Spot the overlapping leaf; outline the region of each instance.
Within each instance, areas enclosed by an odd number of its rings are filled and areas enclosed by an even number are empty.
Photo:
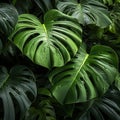
[[[60,68],[57,68],[52,71],[51,72],[49,78],[52,85],[52,89],[51,90],[53,95],[61,104],[66,103],[68,104],[80,102],[85,102],[94,98],[99,97],[105,93],[109,87],[113,82],[117,74],[117,72],[116,68],[118,63],[118,59],[115,53],[111,48],[105,46],[99,45],[95,45],[91,50],[90,54],[87,54],[85,50],[82,47],[80,50],[76,56],[76,57],[71,60],[71,62]]]
[[[37,64],[38,64],[47,68],[62,66],[67,62],[75,55],[79,48],[81,43],[81,28],[79,24],[70,17],[56,10],[52,10],[47,12],[44,18],[44,24],[41,23],[35,16],[28,14],[23,14],[19,16],[19,20],[15,30],[12,35],[12,39],[15,45],[18,46],[19,49],[34,62]]]
[[[24,115],[26,111],[30,106],[32,102],[36,96],[37,93],[35,81],[34,81],[35,79],[33,74],[29,69],[24,66],[16,66],[12,68],[9,73],[5,67],[0,67],[0,101],[3,103],[0,103],[2,105],[1,108],[3,111],[4,112],[4,120],[15,120],[15,117],[16,111],[19,111],[20,118],[21,119]],[[3,119],[3,118],[0,118],[1,119]],[[19,108],[19,110],[17,109]]]
[[[4,3],[0,3],[0,32],[1,32],[7,35],[10,35],[14,28],[17,22],[18,18],[18,14],[16,9],[14,9],[16,8],[11,5]]]
[[[74,0],[69,1],[67,0],[63,0],[66,2],[59,2],[57,6],[59,10],[65,13],[70,15],[71,16],[75,18],[82,24],[94,24],[102,28],[104,28],[110,25],[111,23],[111,21],[109,17],[109,13],[106,6],[103,4],[95,0],[80,0],[80,3]]]
[[[117,90],[113,90],[109,92],[108,92],[104,97],[95,102],[95,103],[88,111],[87,110],[85,114],[80,117],[79,117],[75,120],[92,120],[90,119],[99,120],[107,120],[105,119],[112,120],[119,120],[120,118],[120,102],[119,104],[120,98],[120,94]]]

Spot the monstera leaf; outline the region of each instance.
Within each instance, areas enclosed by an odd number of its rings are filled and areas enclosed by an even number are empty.
[[[15,30],[10,38],[10,40],[12,36],[12,39],[15,45],[18,46],[19,49],[34,62],[37,64],[38,64],[47,68],[62,66],[67,62],[70,61],[71,57],[73,57],[76,53],[77,52],[81,42],[81,28],[79,24],[70,17],[56,10],[50,10],[52,11],[48,11],[44,17],[44,24],[41,23],[35,16],[28,14],[23,14],[19,16],[18,25],[17,23],[16,28]]]
[[[60,68],[53,69],[50,74],[49,77],[50,83],[51,81],[52,86],[51,90],[53,95],[61,104],[65,103],[68,104],[80,102],[85,102],[94,98],[99,97],[105,93],[113,82],[117,74],[117,70],[116,69],[118,61],[118,59],[114,51],[110,48],[106,46],[98,45],[96,45],[91,49],[90,54],[86,53],[86,52],[82,47],[76,56],[75,58],[74,58],[68,63],[64,66]]]
[[[29,69],[24,66],[16,66],[11,69],[9,73],[6,68],[2,66],[1,65],[0,70],[0,103],[1,107],[4,113],[4,120],[15,120],[15,114],[18,114],[18,113],[15,112],[18,111],[20,116],[17,116],[17,118],[22,118],[25,113],[25,112],[30,106],[32,102],[36,96],[37,93],[35,81],[34,81],[35,79],[33,74]],[[19,107],[19,110],[18,109]]]
[[[92,120],[90,119],[99,120],[107,120],[105,119],[112,120],[120,120],[120,101],[119,103],[120,99],[120,92],[116,90],[112,90],[110,91],[106,94],[105,95],[104,97],[96,101],[90,109],[84,113],[85,114],[81,116],[74,120]]]
[[[0,3],[0,32],[5,34],[10,35],[14,28],[16,24],[18,19],[18,15],[17,11],[13,6],[6,3]]]
[[[57,6],[59,10],[75,18],[82,24],[94,24],[102,28],[104,28],[110,25],[111,23],[111,21],[109,17],[109,13],[105,5],[95,0],[80,0],[80,3],[79,3],[75,0],[69,0],[71,1],[65,0],[64,1],[66,2],[58,2],[58,5]]]

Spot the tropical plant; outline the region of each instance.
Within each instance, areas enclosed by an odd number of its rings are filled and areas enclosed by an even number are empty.
[[[120,57],[120,37],[119,33],[120,27],[120,0],[23,0],[8,0],[5,2],[2,0],[0,2],[0,107],[0,119],[3,120],[73,120],[120,120],[120,70],[119,65]]]
[[[114,120],[119,120],[120,116],[119,117],[120,111],[120,105],[119,101],[120,97],[120,93],[116,90],[114,89],[112,89],[106,93],[103,97],[100,98],[102,99],[96,100],[94,101],[94,105],[93,103],[92,105],[88,111],[84,111],[84,113],[83,114],[79,114],[77,119],[82,120],[92,120],[90,119],[99,120],[107,120],[107,119],[111,120],[116,119]],[[76,110],[80,111],[79,107],[77,107],[78,109]]]
[[[36,85],[34,80],[35,80],[33,73],[26,67],[24,66],[16,66],[12,68],[8,73],[8,70],[3,66],[1,66],[0,69],[0,99],[1,103],[0,103],[2,107],[1,108],[4,112],[4,118],[5,120],[9,119],[14,120],[15,118],[15,113],[19,115],[18,113],[20,113],[20,116],[18,117],[22,118],[24,115],[24,113],[30,106],[35,97],[36,97],[37,93]]]
[[[20,50],[34,62],[37,64],[38,64],[47,68],[62,66],[67,62],[75,55],[79,48],[81,41],[81,27],[73,21],[67,16],[56,10],[52,10],[48,12],[47,12],[44,17],[44,24],[41,24],[37,18],[31,15],[25,14],[20,15],[19,18],[18,23],[16,26],[15,31],[11,37],[13,38],[13,41]]]

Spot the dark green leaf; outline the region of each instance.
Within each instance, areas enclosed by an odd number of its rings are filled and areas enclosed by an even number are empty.
[[[115,90],[115,91],[113,90],[109,90],[111,91],[106,94],[105,95],[103,98],[101,98],[95,102],[93,106],[87,111],[86,112],[85,114],[77,118],[76,120],[85,120],[83,119],[89,120],[93,120],[91,119],[98,120],[107,120],[105,119],[112,120],[119,120],[120,118],[120,102],[119,104],[120,99],[120,95],[119,91]]]
[[[80,3],[75,1],[69,1],[63,2],[59,2],[57,6],[59,10],[73,17],[74,18],[76,18],[79,22],[80,23],[84,25],[87,24],[95,24],[95,25],[100,27],[103,28],[107,27],[108,26],[112,23],[110,18],[109,17],[109,13],[106,6],[103,4],[95,0],[80,0]]]
[[[20,112],[20,117],[21,119],[24,115],[26,111],[30,106],[32,102],[36,96],[37,93],[35,81],[34,81],[35,79],[33,74],[29,69],[24,66],[16,66],[12,68],[9,73],[5,67],[0,67],[0,98],[2,101],[3,108],[2,109],[4,112],[4,120],[15,120],[15,116],[16,110],[18,107]]]
[[[0,3],[0,32],[7,35],[10,35],[14,28],[16,24],[18,19],[18,15],[17,11],[14,6],[4,3]]]

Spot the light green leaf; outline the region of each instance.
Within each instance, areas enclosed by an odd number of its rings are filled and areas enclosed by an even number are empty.
[[[28,14],[23,14],[19,16],[18,25],[17,23],[16,28],[15,30],[10,38],[11,39],[12,39],[15,45],[27,56],[35,63],[39,65],[43,66],[47,68],[63,66],[65,64],[72,59],[70,58],[73,57],[75,55],[79,48],[81,43],[81,33],[82,31],[80,25],[75,21],[68,16],[56,10],[50,10],[52,11],[48,11],[44,17],[44,24],[41,23],[35,16]]]
[[[52,85],[52,89],[51,90],[53,95],[61,104],[66,103],[68,104],[81,102],[85,102],[89,100],[93,99],[102,95],[107,91],[109,87],[113,82],[114,81],[117,74],[117,70],[118,60],[116,53],[110,48],[106,46],[98,45],[96,45],[91,49],[90,54],[86,53],[86,51],[82,48],[81,48],[76,56],[68,63],[64,66],[60,68],[53,69],[50,74],[49,77],[49,79]]]

